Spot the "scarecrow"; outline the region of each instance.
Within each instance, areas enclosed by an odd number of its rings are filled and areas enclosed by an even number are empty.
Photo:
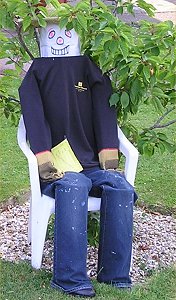
[[[30,146],[36,156],[38,164],[41,184],[41,192],[55,199],[54,257],[53,262],[53,278],[50,286],[71,295],[83,297],[92,297],[96,295],[86,270],[87,246],[87,222],[88,194],[101,196],[100,223],[100,239],[99,243],[97,281],[110,284],[118,288],[131,288],[131,281],[129,274],[131,259],[133,211],[133,205],[136,195],[132,186],[128,183],[123,175],[117,171],[118,163],[118,140],[115,108],[108,105],[112,90],[110,79],[91,60],[88,56],[80,54],[80,42],[78,34],[74,30],[60,29],[58,25],[50,23],[45,28],[40,28],[40,51],[41,57],[35,58],[23,81],[19,90],[21,105]],[[67,139],[83,170],[79,172],[68,171],[64,173],[62,169],[55,168],[51,150],[65,139]]]

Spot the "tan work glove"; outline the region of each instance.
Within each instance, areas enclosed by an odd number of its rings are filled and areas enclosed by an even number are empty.
[[[54,167],[52,153],[49,151],[44,151],[46,152],[41,152],[37,154],[36,155],[39,171],[40,178],[44,181],[48,182],[56,180],[61,178],[64,176],[64,172],[58,170]]]
[[[118,149],[104,149],[100,151],[98,155],[99,157],[100,167],[105,170],[116,170],[118,167]]]

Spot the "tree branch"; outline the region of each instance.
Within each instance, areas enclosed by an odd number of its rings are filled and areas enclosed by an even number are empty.
[[[7,33],[9,35],[13,38],[17,40],[16,33],[17,32],[12,33],[12,31],[8,30],[5,28],[3,28],[3,32]]]
[[[1,99],[5,98],[6,100],[13,101],[19,104],[20,104],[20,101],[17,99],[13,97],[8,96],[10,97],[3,96],[5,95],[0,94],[0,99]]]
[[[174,110],[175,110],[175,106],[169,109],[167,109],[167,111],[153,124],[150,128],[150,129],[159,128],[161,128],[157,126],[162,126],[164,125],[160,125],[161,121],[170,113]]]
[[[19,41],[21,45],[28,54],[31,59],[34,60],[34,57],[28,48],[23,39],[21,32],[21,28],[22,28],[21,24],[20,24],[16,22],[14,22],[18,37]]]
[[[19,66],[24,73],[27,73],[25,69],[22,68],[18,62],[18,61],[15,60],[9,57],[10,60],[15,64]]]
[[[147,130],[151,130],[155,129],[164,128],[169,126],[175,123],[176,123],[176,119],[175,119],[164,124],[160,124],[161,122],[162,121],[163,121],[166,116],[174,110],[175,110],[175,106],[169,109],[167,109],[167,110],[154,124],[145,130],[143,130],[140,134],[144,134],[146,131]]]
[[[40,52],[40,45],[39,38],[39,34],[36,27],[35,29],[34,27],[34,32],[37,43],[38,47],[39,54]]]
[[[150,127],[149,130],[160,128],[164,128],[169,126],[175,123],[176,123],[176,119],[175,119],[171,121],[167,122],[169,123],[162,124],[158,124],[157,126],[157,124]]]

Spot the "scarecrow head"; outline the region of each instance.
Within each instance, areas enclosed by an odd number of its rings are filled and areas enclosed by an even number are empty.
[[[41,28],[40,31],[40,47],[41,57],[56,57],[75,56],[79,56],[80,54],[80,45],[79,38],[77,34],[74,29],[70,30],[65,29],[67,28],[60,29],[58,25],[56,24],[48,24],[45,28]]]

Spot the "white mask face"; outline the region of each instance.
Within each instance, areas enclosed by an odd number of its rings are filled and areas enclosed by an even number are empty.
[[[66,28],[60,29],[58,25],[56,24],[50,24],[45,27],[46,28],[41,28],[40,31],[40,47],[41,57],[56,57],[75,56],[79,56],[80,54],[80,45],[79,38],[77,34],[74,29],[70,30],[66,30]]]

